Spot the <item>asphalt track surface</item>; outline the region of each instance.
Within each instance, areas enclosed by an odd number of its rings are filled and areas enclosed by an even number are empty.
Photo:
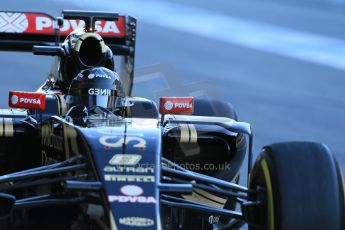
[[[139,19],[136,58],[137,80],[133,95],[156,99],[163,95],[170,96],[191,95],[205,97],[214,97],[230,101],[235,107],[241,120],[252,124],[255,136],[254,150],[257,155],[262,146],[275,142],[303,140],[321,142],[327,145],[335,155],[343,169],[345,168],[345,46],[345,35],[343,11],[337,8],[328,8],[305,4],[253,0],[229,1],[222,0],[202,1],[186,1],[180,0],[160,1],[159,6],[164,8],[160,15],[156,8],[154,14],[149,14],[150,7],[143,4],[138,6],[136,1],[110,1],[108,5],[102,1],[83,1],[71,3],[67,1],[30,1],[30,4],[15,0],[8,2],[1,1],[0,9],[42,11],[58,16],[62,9],[107,10],[117,11],[121,9],[120,13],[136,13]],[[44,80],[50,67],[51,58],[34,56],[29,53],[13,53],[1,52],[0,57],[1,68],[0,101],[1,107],[6,107],[8,90],[36,90]],[[208,25],[208,21],[217,25],[212,35],[204,33],[202,24]],[[174,6],[176,23],[169,17],[166,7]],[[186,15],[191,14],[191,22],[182,22]],[[198,20],[203,12],[206,17],[202,20]],[[233,23],[233,28],[229,28],[229,22]],[[282,36],[272,36],[279,32]],[[179,10],[186,11],[179,15]],[[234,37],[230,38],[232,29]]]

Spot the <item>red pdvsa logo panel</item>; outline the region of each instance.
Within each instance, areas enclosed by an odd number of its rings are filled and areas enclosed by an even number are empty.
[[[50,16],[46,14],[38,13],[29,13],[7,12],[0,12],[0,33],[18,33],[35,34],[54,35],[55,33],[54,27],[55,29],[57,27],[56,20]],[[95,21],[95,29],[101,36],[110,37],[124,37],[126,34],[125,17],[121,15],[117,21]],[[73,31],[77,29],[85,27],[85,22],[81,20],[64,20],[63,26],[59,28],[61,35],[67,35]]]
[[[194,111],[194,101],[193,97],[162,97],[164,98],[160,98],[160,113],[163,114],[192,114]]]
[[[22,33],[28,29],[29,22],[25,14],[21,13],[10,13],[0,12],[0,32],[11,33]]]
[[[46,105],[46,95],[42,93],[23,92],[11,91],[9,94],[9,105],[11,108],[15,108],[30,109],[44,110]]]

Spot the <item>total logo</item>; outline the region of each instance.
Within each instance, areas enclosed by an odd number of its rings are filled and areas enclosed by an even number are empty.
[[[111,76],[105,75],[103,75],[95,74],[92,73],[88,75],[88,79],[100,78],[111,79]]]
[[[144,196],[142,195],[144,192],[142,188],[136,185],[126,185],[121,187],[120,191],[123,195],[109,195],[108,197],[108,201],[112,203],[144,203],[148,204],[152,203],[156,203],[156,199],[152,196]]]
[[[142,227],[146,227],[153,226],[154,224],[154,220],[142,217],[124,217],[119,219],[119,223],[123,225],[129,226]]]

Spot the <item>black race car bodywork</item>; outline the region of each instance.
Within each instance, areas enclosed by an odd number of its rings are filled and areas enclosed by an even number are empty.
[[[270,198],[270,187],[268,182],[261,184],[255,180],[256,185],[248,188],[238,185],[239,171],[246,154],[248,154],[248,184],[252,165],[252,155],[253,135],[249,124],[236,121],[236,116],[223,114],[218,117],[210,112],[209,116],[160,114],[154,101],[142,98],[133,98],[134,104],[121,116],[98,114],[84,118],[86,122],[81,124],[69,119],[65,95],[68,90],[69,71],[67,66],[61,67],[61,60],[70,58],[66,49],[59,41],[71,31],[59,32],[58,27],[53,26],[55,22],[64,28],[65,23],[73,24],[76,19],[83,19],[88,27],[96,20],[112,20],[119,30],[111,36],[104,31],[105,21],[98,23],[100,33],[121,64],[117,69],[125,86],[126,95],[130,97],[133,81],[136,19],[130,17],[107,13],[66,11],[62,14],[67,21],[63,24],[61,19],[55,20],[46,14],[21,14],[27,18],[29,25],[26,31],[19,33],[5,32],[0,34],[0,50],[31,51],[34,44],[33,53],[57,56],[57,61],[45,84],[37,91],[45,96],[45,106],[43,110],[33,109],[5,109],[0,111],[0,202],[2,209],[0,213],[0,224],[3,229],[187,229],[238,228],[248,222],[253,229],[274,229],[270,221],[266,221],[266,217],[273,215],[266,204]],[[207,102],[195,98],[194,107],[206,106]],[[35,29],[30,30],[31,22],[36,19]],[[236,204],[240,205],[241,211],[235,211]],[[15,12],[1,12],[10,16]],[[52,25],[48,26],[51,19]]]

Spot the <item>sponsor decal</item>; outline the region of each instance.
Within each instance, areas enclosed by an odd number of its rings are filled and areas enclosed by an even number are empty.
[[[51,126],[50,123],[43,125],[41,130],[42,132],[42,145],[48,147],[56,149],[60,151],[63,151],[64,149],[63,141],[63,137],[59,136],[54,134],[52,126]]]
[[[17,95],[12,95],[10,99],[12,104],[15,105],[19,102],[19,99]]]
[[[25,14],[21,13],[0,12],[0,32],[11,33],[23,33],[28,27],[28,20]]]
[[[122,186],[120,190],[124,195],[133,196],[138,196],[143,194],[143,189],[140,187],[136,185],[124,185],[126,186]]]
[[[154,176],[150,176],[134,175],[115,175],[105,174],[104,178],[106,182],[107,181],[124,182],[155,182],[155,178]]]
[[[0,32],[9,33],[16,33],[39,34],[55,34],[55,28],[58,28],[57,24],[54,18],[46,14],[38,13],[28,13],[6,12],[0,12]],[[95,29],[101,36],[124,37],[126,34],[125,17],[121,15],[117,21],[95,21]],[[67,35],[73,31],[77,29],[85,27],[85,22],[82,20],[64,20],[63,26],[59,28],[62,35]]]
[[[126,166],[128,167],[116,166],[105,166],[104,168],[104,172],[109,173],[148,173],[154,173],[154,168],[152,167],[134,167]]]
[[[147,203],[145,204],[152,203],[156,203],[156,201],[154,197],[152,196],[133,196],[115,195],[109,195],[108,197],[108,201],[112,203]]]
[[[38,93],[24,92],[11,91],[9,94],[9,106],[13,108],[17,108],[30,109],[44,110],[46,105],[46,95],[42,93]]]
[[[153,226],[154,224],[154,220],[142,217],[124,217],[119,219],[119,223],[123,225],[129,226],[140,227],[146,227]]]
[[[162,97],[164,98],[160,98],[160,113],[163,114],[192,114],[194,111],[194,101],[193,97]]]
[[[68,157],[69,159],[70,153],[74,153],[75,154],[79,152],[79,149],[77,139],[77,132],[74,127],[71,126],[67,124],[62,124],[62,130],[57,132],[61,133],[60,134],[60,135],[55,134],[54,131],[53,124],[49,123],[47,123],[42,126],[41,130],[42,142],[42,146],[49,147],[65,153],[66,160]]]
[[[169,110],[173,109],[174,105],[174,103],[170,101],[166,101],[164,104],[164,106],[165,110]]]
[[[141,155],[135,154],[116,154],[110,159],[109,164],[112,165],[135,165],[139,163],[142,157]]]
[[[211,215],[210,217],[209,215],[208,222],[211,224],[218,224],[220,219],[220,216],[215,216]]]
[[[109,96],[111,95],[111,90],[107,89],[94,88],[91,88],[88,90],[88,94],[91,95]]]
[[[142,150],[146,148],[146,140],[141,137],[130,137],[130,136],[116,140],[116,136],[101,136],[99,140],[101,144],[107,147],[117,148],[119,147],[123,147],[124,144],[128,145],[130,142],[134,148],[138,148]],[[127,143],[124,143],[125,142]]]
[[[114,203],[144,203],[142,204],[156,203],[156,199],[152,196],[142,196],[143,192],[144,192],[142,188],[136,185],[124,185],[126,186],[122,186],[120,190],[122,194],[120,195],[109,195],[108,197],[108,201]]]
[[[106,75],[96,74],[91,73],[91,74],[88,75],[88,79],[100,78],[111,79],[111,76]]]
[[[39,105],[41,104],[41,100],[40,99],[32,98],[20,98],[19,102],[21,103],[32,104],[39,104]],[[14,98],[14,102],[16,99],[17,98]],[[15,94],[14,97],[17,97],[18,98]],[[18,101],[17,102],[18,104]]]

